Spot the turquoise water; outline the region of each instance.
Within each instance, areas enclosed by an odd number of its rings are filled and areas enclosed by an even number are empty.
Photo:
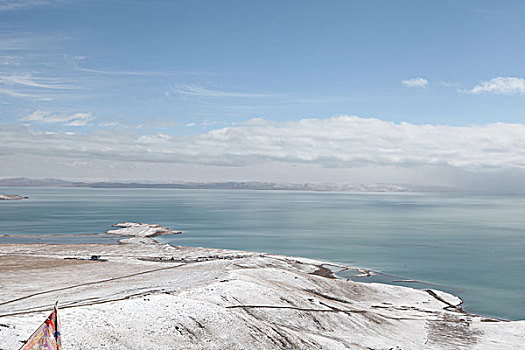
[[[111,224],[121,221],[157,223],[184,231],[183,235],[160,237],[165,242],[181,245],[228,248],[302,256],[368,268],[386,273],[435,284],[462,297],[467,311],[510,319],[525,319],[525,196],[476,196],[445,194],[368,194],[212,190],[114,189],[50,188],[0,188],[0,193],[13,193],[31,197],[24,201],[0,201],[0,234],[17,235],[0,238],[0,242],[115,242],[117,237],[97,234],[106,231]]]

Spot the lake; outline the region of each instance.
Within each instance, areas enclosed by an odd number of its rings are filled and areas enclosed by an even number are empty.
[[[31,197],[22,201],[0,201],[0,235],[0,243],[17,242],[40,242],[63,243],[89,242],[114,243],[119,238],[103,234],[111,224],[123,221],[156,223],[185,232],[181,235],[160,237],[159,241],[180,245],[235,249],[301,256],[367,268],[405,278],[423,281],[460,296],[464,301],[464,308],[470,312],[509,319],[525,319],[525,223],[525,196],[494,196],[424,193],[340,193],[273,191],[147,189],[19,188],[0,188],[0,193],[17,194]]]

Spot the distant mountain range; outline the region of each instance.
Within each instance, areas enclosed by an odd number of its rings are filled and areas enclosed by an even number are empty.
[[[304,191],[343,192],[441,192],[448,191],[449,189],[437,187],[429,187],[406,185],[386,184],[382,183],[372,184],[328,183],[285,183],[263,182],[184,182],[162,183],[120,182],[85,182],[69,181],[57,179],[4,178],[0,180],[0,186],[9,187],[77,187],[100,188],[155,188],[178,189],[227,189],[250,190],[281,190]]]
[[[5,178],[0,180],[0,186],[48,186],[52,187],[59,186],[71,186],[75,182],[61,180],[57,179],[40,179],[18,178]]]

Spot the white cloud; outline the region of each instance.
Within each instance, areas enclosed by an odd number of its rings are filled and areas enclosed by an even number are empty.
[[[39,6],[50,5],[57,4],[65,2],[65,0],[0,0],[0,11],[17,10],[15,9],[29,8]]]
[[[0,75],[0,94],[6,95],[10,97],[35,99],[40,100],[54,100],[48,93],[50,90],[58,91],[75,88],[64,83],[64,82],[54,78],[45,78],[39,77],[39,78],[28,75]]]
[[[88,73],[92,73],[104,75],[111,75],[134,76],[168,76],[191,75],[200,75],[205,73],[194,71],[144,71],[130,70],[126,71],[120,70],[111,70],[95,69],[83,67],[79,65],[79,62],[87,60],[87,56],[74,56],[74,57],[66,55],[66,58],[71,64],[75,70]]]
[[[466,91],[467,93],[474,94],[490,93],[499,94],[511,95],[516,94],[525,94],[525,79],[516,77],[498,77],[492,79],[488,81],[483,81],[479,84],[475,86],[471,89]]]
[[[0,94],[3,94],[11,97],[24,98],[28,98],[46,101],[48,101],[52,100],[52,98],[41,95],[31,94],[19,92],[11,89],[1,88],[0,89]]]
[[[98,125],[102,127],[111,127],[119,125],[119,123],[115,121],[110,121],[106,122],[100,123]]]
[[[56,154],[77,160],[102,160],[171,163],[228,166],[242,166],[263,164],[268,161],[292,164],[311,164],[324,167],[350,168],[391,166],[409,168],[414,168],[431,166],[456,168],[466,170],[487,171],[517,169],[525,170],[525,124],[506,124],[500,123],[481,126],[467,126],[459,127],[388,122],[376,119],[368,119],[351,116],[342,116],[326,119],[307,119],[285,122],[272,122],[262,119],[254,119],[238,125],[221,128],[197,135],[175,138],[167,135],[134,133],[118,134],[108,131],[100,131],[90,134],[67,135],[63,133],[48,135],[31,131],[22,127],[0,126],[1,154],[27,154],[51,156]],[[31,119],[50,119],[48,114],[38,115],[36,111]]]
[[[423,88],[428,86],[428,80],[424,78],[418,77],[419,78],[414,78],[402,81],[402,84],[408,87],[410,87]]]
[[[190,75],[196,75],[203,74],[198,72],[182,71],[121,71],[113,70],[115,71],[107,70],[102,70],[92,69],[80,67],[78,65],[74,65],[75,69],[82,72],[93,73],[105,75],[143,76],[167,76]]]
[[[5,56],[0,56],[0,65],[3,66],[10,67],[19,66],[21,65],[20,60],[18,57],[12,56],[7,56],[3,55]]]
[[[38,53],[57,46],[57,44],[72,39],[72,37],[57,33],[51,34],[47,34],[28,32],[2,30],[0,33],[0,52],[8,54],[19,61],[26,61],[29,59],[33,61],[39,61],[50,58],[40,54]],[[32,52],[32,54],[28,56],[28,52]],[[2,10],[0,5],[0,11]]]
[[[174,93],[187,96],[204,97],[227,98],[258,98],[281,97],[277,95],[265,94],[250,93],[242,92],[234,92],[214,90],[208,89],[198,85],[178,85],[172,87],[165,92],[165,96],[170,96]]]
[[[0,75],[0,84],[11,85],[17,85],[21,86],[34,88],[53,89],[59,89],[72,88],[59,83],[56,79],[48,78],[36,78],[29,75]]]
[[[93,120],[94,118],[91,113],[75,113],[75,114],[68,116],[69,121],[68,126],[83,126],[87,125],[89,121]]]
[[[68,126],[84,126],[86,125],[95,118],[91,113],[77,113],[69,115],[65,114],[57,114],[53,112],[47,111],[37,110],[32,113],[18,120],[28,122],[49,123],[53,124],[57,123],[64,124]]]

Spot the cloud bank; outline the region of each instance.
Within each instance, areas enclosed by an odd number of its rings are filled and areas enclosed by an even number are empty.
[[[325,119],[308,119],[284,122],[272,122],[261,119],[253,119],[239,125],[217,129],[198,135],[177,138],[162,134],[142,134],[118,129],[82,134],[36,132],[22,126],[0,126],[0,137],[2,144],[0,155],[20,155],[57,156],[79,160],[100,160],[171,163],[226,166],[242,166],[255,165],[267,162],[279,162],[293,164],[314,164],[322,167],[347,168],[390,166],[413,168],[428,166],[445,166],[471,171],[519,171],[525,169],[525,124],[506,124],[500,123],[481,126],[470,126],[456,127],[436,125],[419,125],[408,123],[396,123],[353,116],[341,116]],[[59,117],[35,112],[31,115],[33,120],[52,120]]]

